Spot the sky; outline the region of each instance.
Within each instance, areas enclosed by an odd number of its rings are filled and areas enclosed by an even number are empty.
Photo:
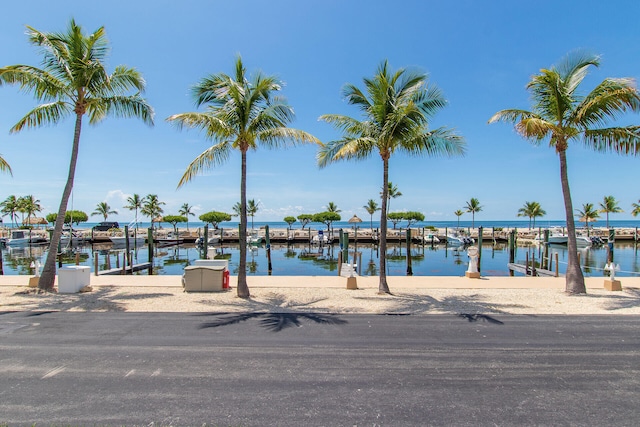
[[[404,67],[428,74],[430,83],[440,88],[449,104],[431,119],[431,127],[449,126],[466,139],[465,157],[410,157],[396,153],[390,160],[389,177],[403,194],[390,202],[390,211],[422,211],[426,222],[456,220],[455,211],[463,208],[471,198],[478,198],[482,207],[475,220],[514,220],[526,201],[537,201],[547,213],[543,220],[564,220],[564,210],[557,153],[546,144],[535,146],[518,136],[510,123],[486,123],[495,112],[509,108],[531,108],[525,85],[540,69],[552,66],[572,50],[583,49],[601,55],[601,67],[593,68],[581,86],[587,92],[606,77],[640,77],[640,2],[579,0],[530,2],[509,0],[385,1],[214,0],[85,2],[64,0],[6,3],[0,16],[0,66],[23,64],[41,66],[41,56],[25,37],[26,25],[47,32],[65,31],[71,17],[89,33],[104,25],[112,49],[106,66],[110,73],[118,64],[137,68],[147,81],[145,97],[155,110],[155,126],[149,127],[139,120],[110,117],[95,126],[83,125],[73,196],[68,208],[92,213],[101,201],[119,213],[108,218],[126,224],[135,214],[125,208],[127,196],[154,194],[164,203],[164,214],[176,214],[184,203],[191,205],[196,216],[212,210],[230,212],[240,197],[240,154],[234,153],[225,164],[209,170],[178,189],[177,184],[191,161],[212,144],[199,131],[174,128],[165,118],[178,113],[199,111],[188,90],[202,78],[220,72],[231,74],[237,54],[241,56],[249,73],[257,71],[276,76],[285,83],[282,92],[297,115],[291,126],[308,132],[325,142],[340,138],[339,132],[317,118],[324,114],[343,114],[362,119],[358,110],[344,101],[341,90],[347,82],[363,88],[363,79],[372,76],[383,59],[395,70]],[[310,145],[278,150],[259,149],[248,153],[247,196],[260,204],[255,221],[281,221],[284,217],[324,211],[329,201],[337,205],[344,220],[354,215],[369,218],[363,207],[370,198],[378,201],[382,183],[382,162],[377,154],[358,162],[339,162],[320,169],[315,161],[317,147]],[[11,195],[33,195],[43,207],[42,216],[57,211],[68,172],[74,122],[72,116],[53,126],[25,130],[12,134],[8,130],[38,103],[31,95],[6,84],[0,88],[0,155],[12,166],[13,176],[0,173],[0,201]],[[604,196],[613,195],[625,213],[613,214],[610,219],[631,219],[632,204],[640,199],[638,158],[592,152],[576,142],[568,150],[568,171],[574,207],[602,202]],[[639,123],[638,115],[623,117],[618,124]],[[102,216],[91,216],[89,221],[102,221]],[[470,212],[460,218],[470,220]]]

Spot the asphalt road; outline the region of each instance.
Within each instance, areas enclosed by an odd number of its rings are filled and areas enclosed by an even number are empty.
[[[640,317],[633,316],[464,316],[442,315],[419,316],[274,314],[104,313],[0,313],[0,425],[51,425],[296,426],[553,425],[636,426],[640,413]]]

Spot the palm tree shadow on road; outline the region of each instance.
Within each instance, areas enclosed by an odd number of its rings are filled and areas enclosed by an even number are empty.
[[[206,314],[202,315],[214,317],[214,321],[206,322],[199,326],[199,329],[213,328],[231,325],[254,319],[259,319],[260,326],[271,332],[280,332],[285,329],[295,326],[298,327],[302,326],[301,320],[306,320],[325,325],[342,325],[348,323],[346,320],[341,319],[335,315],[328,314],[293,312],[252,312],[250,313],[216,313]]]
[[[494,303],[483,300],[479,294],[464,296],[448,296],[440,299],[425,295],[420,295],[397,293],[390,297],[395,301],[395,306],[383,314],[409,314],[416,315],[439,314],[453,314],[459,317],[463,317],[470,321],[487,320],[489,314],[511,314],[509,309],[514,308],[523,308],[523,305],[513,304],[506,304]],[[361,297],[361,299],[369,299],[369,297]]]
[[[294,326],[298,327],[302,326],[302,320],[311,321],[318,324],[329,325],[341,325],[349,323],[333,314],[327,314],[303,312],[294,311],[296,307],[304,307],[323,300],[324,298],[318,298],[303,302],[289,301],[284,295],[276,293],[270,293],[267,298],[266,302],[262,302],[254,300],[241,300],[237,305],[252,311],[241,313],[207,313],[201,315],[204,316],[212,316],[215,320],[201,324],[199,329],[213,328],[231,325],[254,319],[259,319],[260,326],[271,332],[279,332],[283,330]]]

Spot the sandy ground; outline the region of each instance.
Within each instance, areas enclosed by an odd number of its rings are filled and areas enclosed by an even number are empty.
[[[0,276],[0,312],[13,311],[66,311],[73,312],[96,311],[139,312],[239,312],[250,311],[273,312],[370,313],[438,314],[443,313],[523,314],[606,315],[640,315],[640,278],[621,278],[623,291],[605,291],[603,278],[587,278],[587,295],[569,296],[564,291],[565,282],[564,278],[490,277],[471,279],[459,277],[389,277],[389,285],[393,295],[381,295],[377,293],[378,277],[357,277],[358,290],[346,290],[346,279],[341,277],[309,276],[286,277],[254,276],[248,278],[251,295],[249,299],[238,298],[235,290],[236,277],[231,278],[232,289],[226,292],[206,293],[187,293],[182,290],[180,276],[91,276],[91,292],[74,294],[40,293],[27,286],[28,276]]]

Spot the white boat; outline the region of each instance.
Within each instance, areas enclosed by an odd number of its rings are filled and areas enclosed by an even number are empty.
[[[34,234],[29,230],[11,230],[11,236],[6,241],[6,246],[27,246],[33,244],[38,244],[45,243],[48,241],[44,237]]]
[[[551,234],[548,239],[548,244],[563,245],[568,245],[568,235],[558,233],[560,234]],[[592,239],[586,236],[576,235],[576,243],[578,248],[584,248],[592,246]]]
[[[61,235],[60,242],[61,246],[68,246],[69,244],[74,245],[83,243],[86,239],[83,235],[78,233],[73,230],[63,230],[63,234]]]
[[[550,244],[565,245],[568,243],[568,236],[565,234],[553,234],[549,235],[548,240],[547,242]]]
[[[469,245],[475,243],[475,241],[473,238],[448,234],[446,237],[447,240],[447,244],[451,246],[458,246]]]
[[[433,243],[435,244],[440,243],[440,240],[435,234],[431,233],[430,233],[423,236],[422,235],[423,242],[427,244]]]
[[[260,245],[263,241],[264,238],[258,234],[258,230],[249,230],[249,232],[247,236],[247,243],[251,245]]]
[[[184,242],[184,239],[179,237],[179,235],[175,235],[171,232],[166,235],[166,237],[160,237],[156,239],[154,239],[155,243],[159,246],[167,246],[178,245]]]
[[[328,236],[323,233],[319,233],[319,234],[313,236],[311,242],[313,244],[328,244],[329,242]]]
[[[108,236],[114,246],[122,246],[122,247],[126,246],[126,240],[127,240],[126,236]],[[146,237],[135,236],[131,236],[127,239],[129,240],[129,245],[131,246],[135,245],[140,246],[146,243]]]

